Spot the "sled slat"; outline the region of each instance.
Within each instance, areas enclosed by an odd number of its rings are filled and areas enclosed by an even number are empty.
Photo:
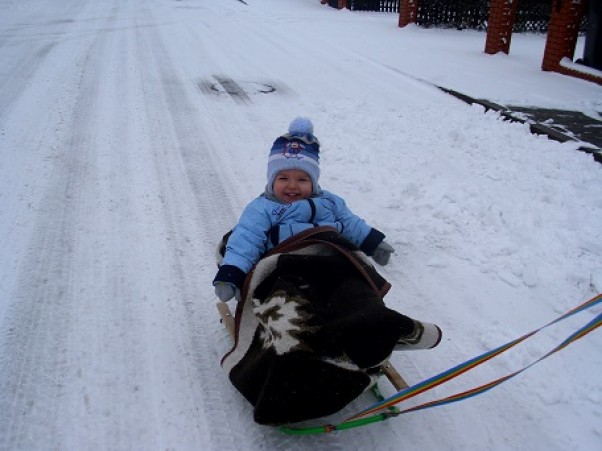
[[[394,387],[399,391],[404,389],[409,386],[407,383],[391,363],[387,360],[381,367],[383,373],[389,380]],[[225,302],[217,302],[217,308],[220,314],[222,321],[231,337],[234,341],[235,335],[235,331],[234,318],[228,306]]]
[[[386,362],[381,365],[381,368],[386,377],[387,377],[393,386],[399,391],[409,387],[407,383],[391,363],[387,360]]]
[[[233,340],[235,339],[235,326],[234,319],[228,306],[225,302],[218,302],[217,307],[223,322],[228,332]]]

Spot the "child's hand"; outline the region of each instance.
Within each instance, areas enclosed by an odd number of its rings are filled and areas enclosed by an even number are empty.
[[[215,294],[222,302],[226,302],[230,300],[234,297],[238,300],[240,300],[240,291],[232,284],[225,282],[218,282],[215,286]]]
[[[383,240],[377,247],[374,252],[372,256],[375,262],[384,267],[389,261],[391,254],[396,250],[389,244]]]

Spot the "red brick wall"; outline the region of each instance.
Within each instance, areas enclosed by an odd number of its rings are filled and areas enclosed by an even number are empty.
[[[492,0],[490,6],[489,18],[487,30],[487,34],[485,48],[485,53],[492,54],[500,52],[509,53],[513,26],[515,19],[517,2],[512,0]]]
[[[417,14],[418,10],[419,0],[400,0],[399,9],[399,27],[404,27],[408,24],[416,22]]]
[[[337,8],[340,9],[346,8],[346,0],[338,0],[337,4]],[[329,3],[328,0],[320,0],[320,3],[324,5]]]
[[[588,73],[581,72],[576,70],[572,70],[571,68],[564,67],[559,65],[555,71],[562,74],[575,77],[602,85],[602,74],[599,76]]]
[[[549,25],[542,67],[543,71],[559,71],[561,59],[567,57],[573,59],[578,34],[579,24],[584,11],[584,0],[552,0],[552,12]]]
[[[542,70],[547,71],[552,71],[575,77],[596,83],[602,85],[602,75],[599,76],[574,70],[560,65],[560,61],[564,58],[569,58],[572,62],[574,55],[578,34],[579,26],[585,7],[585,0],[553,0],[552,10],[542,65]]]

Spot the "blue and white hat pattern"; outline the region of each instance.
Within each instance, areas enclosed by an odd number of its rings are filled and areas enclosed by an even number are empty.
[[[289,132],[276,139],[273,145],[268,159],[267,172],[267,191],[273,195],[273,183],[278,173],[284,170],[297,169],[304,171],[310,176],[314,193],[318,192],[319,188],[318,182],[320,173],[319,162],[319,149],[320,145],[318,140],[313,134],[313,126],[312,121],[306,118],[298,117],[291,122],[289,126]]]

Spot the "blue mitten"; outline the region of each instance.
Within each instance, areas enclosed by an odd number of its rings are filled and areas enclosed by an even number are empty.
[[[389,261],[391,254],[396,251],[392,246],[383,240],[377,247],[374,252],[372,256],[375,262],[384,267]]]
[[[240,300],[240,292],[237,287],[232,284],[225,282],[217,282],[215,285],[215,294],[222,302],[226,302],[230,300],[234,297],[238,300]]]

